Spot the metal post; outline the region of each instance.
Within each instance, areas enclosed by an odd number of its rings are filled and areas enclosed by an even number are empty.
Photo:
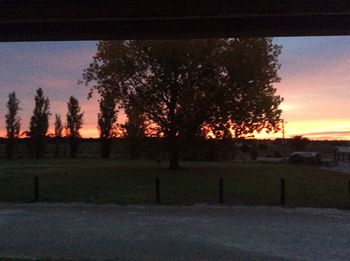
[[[285,180],[286,179],[282,178],[280,180],[280,204],[283,204],[281,205],[285,204]]]
[[[158,176],[155,180],[156,196],[156,203],[160,203],[160,184]]]
[[[223,177],[219,178],[219,203],[223,204],[222,203],[224,202],[223,193],[223,178],[221,178]]]
[[[34,177],[34,201],[37,202],[39,201],[39,179],[36,175],[36,177]]]

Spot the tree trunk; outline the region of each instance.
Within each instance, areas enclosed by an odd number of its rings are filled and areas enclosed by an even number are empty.
[[[179,169],[178,154],[178,148],[176,132],[171,131],[169,134],[168,140],[169,156],[169,169],[170,169],[174,170]]]
[[[101,146],[101,154],[102,158],[106,159],[109,158],[110,158],[111,152],[112,143],[112,139],[110,138],[100,138]]]
[[[44,142],[45,137],[36,137],[38,138],[33,138],[35,139],[31,141],[34,142],[35,152],[35,158],[38,159],[42,158],[44,156],[45,152],[45,140]]]
[[[78,138],[76,137],[70,137],[70,142],[69,140],[70,146],[70,152],[71,158],[75,159],[77,157],[77,153],[79,142]]]
[[[14,138],[8,138],[6,145],[6,155],[7,159],[12,159],[14,154],[14,150],[15,144]]]
[[[168,138],[169,163],[169,169],[174,170],[179,169],[178,154],[178,120],[176,116],[176,107],[178,100],[178,86],[175,85],[177,84],[171,84],[170,87],[171,96],[169,106],[169,110],[168,117],[169,121]],[[174,81],[178,77],[173,77]]]
[[[54,142],[55,140],[55,147],[54,154],[55,158],[58,158],[60,155],[61,137],[55,137]]]
[[[175,107],[176,103],[174,101],[170,104],[169,109],[169,119],[170,121],[168,137],[168,143],[169,163],[169,169],[170,169],[174,170],[179,169],[178,154],[178,144],[177,129],[177,125],[175,115]]]

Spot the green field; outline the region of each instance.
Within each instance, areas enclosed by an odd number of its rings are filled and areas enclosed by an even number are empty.
[[[0,161],[0,202],[33,202],[33,176],[39,176],[40,201],[51,202],[71,202],[137,204],[153,204],[155,200],[155,178],[160,177],[160,194],[162,204],[218,203],[218,178],[223,177],[224,181],[224,200],[226,204],[251,204],[278,205],[280,201],[280,178],[285,178],[286,186],[286,204],[290,206],[307,206],[348,208],[350,204],[350,197],[348,189],[349,176],[344,175],[310,166],[298,166],[286,164],[278,164],[239,162],[182,162],[183,168],[177,171],[167,170],[166,165],[148,161],[126,161],[116,160],[82,159],[73,160],[67,159],[60,160],[28,160]]]

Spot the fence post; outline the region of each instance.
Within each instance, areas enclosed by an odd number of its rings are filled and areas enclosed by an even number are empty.
[[[350,181],[348,181],[348,191],[349,201],[350,203]]]
[[[34,178],[34,201],[37,202],[39,201],[39,179],[36,175]]]
[[[219,203],[221,203],[221,205],[224,201],[223,194],[223,179],[221,176],[219,179]]]
[[[159,178],[158,176],[155,180],[156,197],[156,198],[155,202],[158,203],[160,203],[160,185]]]
[[[280,204],[284,205],[285,203],[285,180],[286,179],[282,178],[280,180]]]

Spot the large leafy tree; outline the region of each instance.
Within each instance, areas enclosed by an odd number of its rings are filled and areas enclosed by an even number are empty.
[[[91,91],[96,90],[100,93],[113,89],[124,108],[128,103],[131,97],[137,100],[146,121],[157,125],[160,132],[167,138],[170,163],[170,168],[178,168],[178,141],[180,136],[189,139],[212,131],[217,137],[242,136],[264,129],[268,131],[277,130],[281,110],[277,109],[283,98],[275,94],[274,83],[280,80],[277,73],[279,68],[278,57],[281,47],[272,43],[272,38],[260,38],[248,39],[234,38],[225,39],[162,41],[99,41],[97,52],[90,66],[84,71],[83,78],[85,84],[91,86]]]
[[[18,139],[20,131],[20,122],[21,120],[18,114],[18,113],[20,109],[19,105],[20,101],[19,100],[16,96],[15,92],[13,92],[8,95],[9,99],[6,106],[7,106],[8,111],[6,115],[5,114],[6,122],[7,137],[6,152],[6,156],[8,159],[12,159],[14,155],[16,143],[17,138]]]
[[[44,156],[45,152],[45,145],[47,130],[48,132],[50,111],[49,100],[44,94],[42,89],[38,88],[36,92],[35,101],[35,108],[34,108],[30,123],[30,128],[28,134],[32,141],[36,159]]]
[[[117,118],[117,111],[116,106],[117,104],[111,92],[104,92],[101,97],[99,101],[100,112],[98,114],[98,127],[100,135],[101,151],[101,156],[104,158],[109,158],[111,153],[112,145],[112,140],[115,135]]]
[[[82,128],[83,122],[83,117],[84,113],[82,112],[80,107],[79,102],[75,97],[71,96],[67,104],[68,110],[66,117],[67,121],[67,127],[68,133],[67,133],[69,145],[70,145],[70,154],[72,158],[76,158],[79,145],[80,135],[80,129]]]
[[[220,78],[222,85],[221,97],[216,100],[211,112],[210,116],[206,121],[210,130],[213,131],[216,137],[226,137],[228,136],[241,137],[265,130],[268,132],[279,130],[280,117],[281,113],[279,106],[283,99],[277,95],[273,84],[280,81],[277,73],[280,66],[277,59],[282,47],[272,44],[272,39],[266,38],[248,38],[228,41],[222,65],[225,69]]]
[[[57,138],[62,138],[63,136],[63,126],[61,118],[61,115],[59,114],[55,114],[55,130],[54,128],[55,134],[53,135]]]

